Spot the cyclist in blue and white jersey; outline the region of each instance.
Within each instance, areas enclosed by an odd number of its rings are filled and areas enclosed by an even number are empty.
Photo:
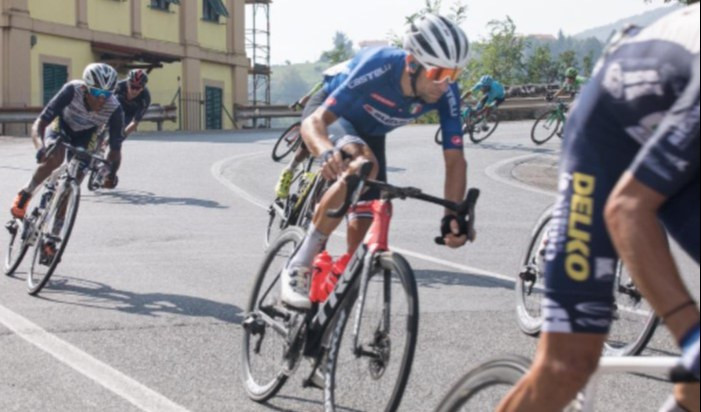
[[[475,115],[478,116],[485,114],[484,121],[485,123],[490,110],[502,104],[505,100],[505,89],[502,84],[489,75],[483,75],[475,85],[461,96],[461,100],[464,101],[469,97],[476,93],[481,93],[481,97],[475,109]],[[482,126],[485,131],[489,129],[484,123]]]
[[[96,149],[98,141],[97,132],[99,128],[106,125],[110,134],[108,159],[112,165],[111,173],[107,177],[103,186],[107,188],[113,188],[118,180],[116,174],[121,161],[121,147],[123,139],[124,119],[123,111],[113,92],[117,83],[117,72],[109,65],[102,63],[92,63],[85,68],[82,79],[68,82],[61,89],[49,102],[33,125],[32,130],[32,141],[37,150],[36,159],[39,165],[26,185],[20,190],[13,203],[11,213],[14,218],[23,219],[32,194],[52,172],[62,164],[65,158],[65,148],[58,147],[47,157],[47,150],[58,137],[61,132],[66,135],[72,145],[92,150]]]
[[[610,45],[571,110],[565,130],[560,171],[559,197],[553,215],[554,223],[546,250],[545,273],[544,325],[537,353],[531,370],[501,404],[497,411],[561,411],[585,385],[598,364],[614,312],[613,286],[616,260],[620,256],[641,291],[664,321],[682,350],[683,365],[699,378],[699,309],[683,282],[667,245],[665,230],[698,265],[700,249],[699,96],[699,8],[697,4],[675,12],[644,29],[630,28]],[[697,385],[677,385],[675,393],[660,411],[699,411],[699,390]]]
[[[372,177],[386,181],[385,135],[398,127],[411,123],[414,119],[431,110],[439,111],[444,134],[445,198],[459,202],[463,199],[466,188],[466,163],[463,151],[460,112],[459,90],[455,82],[467,62],[468,42],[466,34],[454,23],[438,15],[427,15],[411,25],[404,39],[404,49],[386,47],[363,50],[351,60],[326,74],[323,88],[311,98],[305,109],[301,132],[305,143],[313,155],[322,159],[322,176],[329,180],[336,180],[323,197],[303,242],[282,273],[282,301],[289,306],[300,309],[309,309],[308,286],[313,258],[320,252],[327,238],[341,221],[326,216],[326,210],[340,206],[344,198],[346,186],[342,177],[347,173],[354,173],[361,161],[369,161],[373,163]],[[447,245],[454,247],[463,246],[468,239],[465,222],[446,212],[440,226]],[[348,252],[352,253],[360,243],[371,222],[371,213],[354,211],[349,214]],[[361,200],[378,199],[379,192],[369,190]],[[342,158],[340,149],[354,157],[349,166]]]

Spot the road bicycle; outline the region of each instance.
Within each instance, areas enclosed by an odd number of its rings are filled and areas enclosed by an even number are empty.
[[[531,138],[534,143],[538,145],[543,144],[552,138],[556,133],[561,139],[563,136],[563,131],[566,120],[566,115],[568,108],[567,104],[561,100],[557,100],[555,104],[548,110],[537,118],[531,130]]]
[[[623,356],[640,354],[649,342],[660,322],[659,318],[638,290],[619,259],[616,265],[614,285],[614,318],[609,336],[604,348],[604,356]],[[538,218],[521,261],[522,266],[516,281],[516,311],[518,324],[521,330],[528,335],[537,336],[540,332],[543,322],[541,306],[545,291],[544,280],[544,263],[551,252],[546,245],[549,239],[554,239],[558,236],[553,230],[553,207],[551,206]]]
[[[493,134],[499,123],[498,105],[493,107],[479,113],[472,105],[467,104],[461,115],[463,126],[463,134],[467,134],[473,143],[479,143],[483,141]],[[442,128],[439,127],[434,137],[435,143],[442,146]]]
[[[33,198],[40,200],[24,219],[12,219],[5,226],[10,235],[4,266],[4,271],[7,276],[12,276],[28,252],[32,259],[27,279],[27,286],[29,295],[36,295],[44,288],[60,262],[69,240],[77,215],[80,198],[80,181],[86,172],[96,170],[102,165],[110,165],[106,160],[82,148],[65,143],[66,137],[62,134],[49,151],[47,156],[60,146],[67,150],[68,160],[55,170],[43,185],[39,195]]]
[[[102,188],[105,179],[110,171],[106,163],[100,167],[91,169],[88,179],[87,186],[89,191],[94,191]],[[92,153],[101,158],[105,158],[105,154],[109,145],[108,143],[109,139],[109,134],[105,127],[103,126],[98,134],[98,141],[96,147],[98,148]]]
[[[530,361],[524,357],[511,355],[489,361],[475,368],[460,379],[443,399],[435,412],[477,411],[481,412],[495,411],[500,402],[519,380],[526,374],[530,367]],[[698,383],[698,379],[679,366],[679,357],[602,357],[597,372],[591,377],[587,386],[563,411],[568,412],[594,412],[600,383],[603,376],[622,373],[651,374],[666,374],[673,383]],[[603,410],[611,410],[610,407]]]
[[[268,208],[268,223],[266,227],[264,240],[266,247],[286,228],[294,225],[303,229],[307,228],[312,219],[315,207],[327,187],[327,183],[318,170],[312,171],[315,164],[315,159],[310,157],[307,161],[305,167],[293,177],[291,187],[295,188],[286,199],[276,198]]]
[[[347,195],[343,205],[337,210],[327,212],[330,217],[342,217],[351,205],[355,205],[364,187],[376,187],[382,192],[381,200],[372,202],[373,222],[364,243],[355,252],[327,300],[313,305],[311,310],[304,312],[289,309],[280,302],[280,273],[303,239],[305,233],[295,226],[285,230],[270,247],[256,276],[243,324],[242,377],[247,395],[256,402],[263,402],[274,396],[306,358],[312,367],[303,382],[303,386],[324,389],[324,411],[367,409],[361,403],[371,400],[378,410],[395,411],[400,404],[412,366],[417,336],[419,308],[416,280],[409,264],[400,254],[390,251],[388,237],[393,199],[413,198],[440,205],[456,212],[467,219],[470,232],[474,221],[474,207],[479,194],[478,189],[471,189],[465,201],[459,204],[424,194],[417,188],[402,188],[368,179],[371,168],[369,163],[362,166],[359,174],[347,176]]]
[[[290,126],[280,135],[275,144],[272,151],[272,159],[275,161],[280,161],[291,153],[295,152],[302,142],[300,131],[301,127],[301,123],[299,120]]]

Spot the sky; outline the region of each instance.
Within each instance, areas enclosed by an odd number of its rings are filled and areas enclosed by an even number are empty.
[[[271,64],[311,62],[317,61],[322,52],[331,48],[334,32],[341,31],[348,35],[355,45],[364,40],[386,39],[390,31],[402,34],[406,16],[418,11],[425,4],[425,0],[273,0],[270,10],[271,42]],[[507,14],[514,20],[518,32],[524,34],[557,34],[561,27],[565,34],[576,34],[587,29],[611,23],[623,18],[664,6],[663,0],[652,0],[648,2],[641,0],[462,0],[468,8],[466,21],[461,25],[470,39],[484,38],[487,34],[486,24],[493,19],[504,19]],[[447,11],[454,0],[443,0],[443,10]],[[248,10],[247,27],[251,25],[251,14]]]

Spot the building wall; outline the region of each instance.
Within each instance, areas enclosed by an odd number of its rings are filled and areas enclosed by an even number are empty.
[[[42,63],[44,62],[64,64],[69,62],[68,69],[68,80],[81,78],[83,70],[87,64],[93,62],[95,58],[89,43],[48,35],[36,35],[37,41],[35,45],[31,50],[31,61],[30,65],[31,77],[31,106],[43,106],[43,82]]]
[[[171,6],[169,11],[156,10],[151,8],[149,1],[142,1],[141,6],[141,23],[142,37],[147,38],[179,43],[180,37],[180,20],[181,6]]]
[[[227,47],[226,34],[227,36],[226,23],[227,19],[220,17],[220,23],[211,22],[203,20],[203,0],[197,1],[198,13],[198,39],[201,47],[223,52],[227,52]],[[234,10],[229,10],[230,15],[233,15]]]
[[[76,25],[76,12],[77,8],[76,4],[76,0],[28,0],[28,6],[29,12],[32,18],[42,20],[54,22],[72,26]]]
[[[182,65],[179,61],[174,63],[164,64],[163,68],[153,70],[149,75],[149,79],[148,88],[151,95],[152,104],[169,105],[173,99],[178,90],[182,76]],[[152,131],[157,130],[157,124],[152,122],[142,122],[139,126],[139,131]],[[180,127],[176,118],[176,122],[172,122],[168,121],[163,123],[163,130],[176,130]],[[176,99],[176,105],[178,104]]]
[[[131,36],[130,17],[130,2],[134,0],[90,0],[87,2],[88,14],[88,27],[92,30]],[[45,4],[56,0],[44,1]]]
[[[233,115],[233,100],[232,69],[228,66],[202,62],[200,69],[202,83],[201,88],[202,97],[204,96],[205,86],[213,86],[218,87],[223,86],[223,106],[229,114]],[[222,127],[225,129],[233,127],[233,124],[225,112],[222,115]],[[202,114],[203,126],[204,128],[204,114]],[[202,109],[204,112],[204,104]]]

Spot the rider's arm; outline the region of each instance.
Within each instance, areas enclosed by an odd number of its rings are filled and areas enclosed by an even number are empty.
[[[130,124],[126,126],[125,133],[125,138],[135,131],[137,130],[138,125],[143,118],[151,103],[151,98],[148,89],[143,89],[142,94],[141,107],[134,117]]]
[[[634,276],[642,292],[660,315],[667,313],[675,306],[691,299],[675,265],[666,242],[666,236],[659,223],[658,212],[668,199],[692,184],[699,177],[699,93],[698,74],[699,60],[695,59],[695,77],[667,115],[651,139],[644,145],[633,164],[618,183],[607,202],[605,218],[612,239],[621,258]],[[679,341],[690,328],[699,322],[698,312],[695,306],[664,321]]]
[[[70,104],[74,97],[75,89],[73,85],[67,82],[62,88],[50,101],[44,108],[32,127],[32,140],[36,149],[43,147],[43,137],[47,126]]]
[[[112,114],[108,122],[109,136],[109,145],[110,149],[107,158],[111,162],[112,168],[112,173],[116,175],[121,163],[121,148],[124,137],[123,133],[124,129],[123,125],[124,123],[124,117],[123,110],[120,105]]]

